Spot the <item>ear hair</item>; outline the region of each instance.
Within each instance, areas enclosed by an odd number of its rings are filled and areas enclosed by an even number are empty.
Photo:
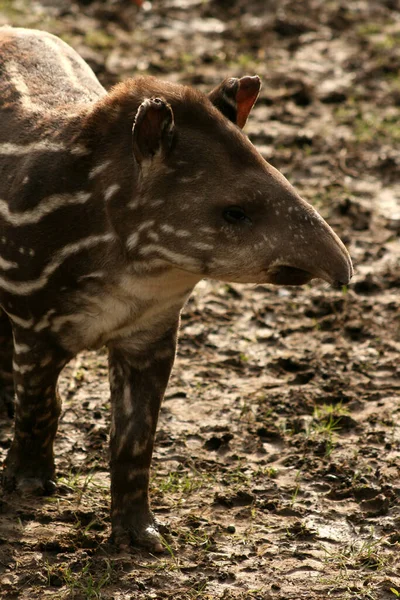
[[[165,153],[170,149],[174,133],[174,115],[171,107],[163,98],[155,98],[145,99],[138,108],[132,130],[132,136],[133,152],[137,161],[140,163],[146,159],[151,159],[157,152],[161,151]]]
[[[260,77],[256,76],[245,76],[240,79],[236,78],[228,78],[208,94],[209,99],[220,112],[230,120],[241,128],[243,128],[247,120],[249,114],[258,97],[261,85]]]

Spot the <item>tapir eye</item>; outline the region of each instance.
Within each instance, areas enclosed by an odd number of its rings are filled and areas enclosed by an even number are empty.
[[[251,224],[251,219],[247,216],[245,212],[241,207],[234,206],[224,209],[223,214],[224,219],[229,223],[234,224]]]

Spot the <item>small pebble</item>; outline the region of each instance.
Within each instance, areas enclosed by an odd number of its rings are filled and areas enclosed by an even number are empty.
[[[227,525],[226,531],[229,533],[235,533],[236,531],[236,529],[234,525],[229,525],[228,527]]]

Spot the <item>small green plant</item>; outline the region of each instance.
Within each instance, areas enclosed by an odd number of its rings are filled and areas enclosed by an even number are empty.
[[[277,478],[279,471],[277,468],[273,467],[267,467],[262,470],[262,474],[272,479],[273,479]]]
[[[319,406],[315,406],[314,409],[313,417],[317,419],[323,419],[332,415],[340,416],[344,415],[348,415],[349,413],[348,409],[340,402],[336,404],[323,404]]]
[[[85,600],[101,600],[101,590],[111,579],[113,568],[112,564],[109,560],[105,560],[105,571],[98,577],[93,574],[94,566],[92,561],[88,560],[81,570],[76,572],[71,569],[66,563],[51,565],[46,561],[45,568],[49,587],[54,585],[55,581],[64,583],[68,589],[72,598],[77,594],[85,598]]]
[[[207,485],[210,478],[209,478],[208,474],[203,474],[197,471],[193,470],[191,472],[185,471],[173,471],[169,473],[167,477],[160,479],[157,483],[157,487],[159,491],[165,494],[174,494],[187,495]]]
[[[77,580],[72,579],[71,577],[70,582],[72,581],[72,589],[77,589],[85,594],[85,600],[99,599],[101,598],[100,594],[100,590],[110,581],[112,568],[110,562],[106,560],[106,571],[98,580],[93,576],[91,571],[92,567],[92,563],[89,561],[84,567],[79,575]]]
[[[293,493],[292,494],[290,502],[290,506],[293,507],[297,499],[298,494],[300,489],[300,483],[298,483],[294,489]]]
[[[348,414],[348,410],[340,403],[333,405],[329,405],[325,404],[321,406],[315,406],[313,415],[313,419],[308,432],[308,436],[310,440],[324,442],[325,446],[325,451],[324,453],[326,457],[330,456],[335,445],[335,433],[341,429],[341,417]]]
[[[206,552],[212,548],[215,544],[213,538],[206,532],[196,529],[191,529],[183,534],[183,540],[185,544],[191,545]]]
[[[347,572],[347,569],[359,569],[373,571],[380,571],[388,564],[388,559],[383,550],[383,546],[384,538],[375,539],[374,534],[374,530],[371,528],[369,537],[361,542],[352,542],[347,544],[336,552],[329,552],[325,547],[324,549],[327,555],[327,560],[334,563],[339,566],[340,570]]]
[[[238,465],[236,469],[228,470],[224,475],[222,482],[226,485],[233,486],[237,485],[241,486],[245,484],[249,484],[252,478],[247,473],[243,472],[244,468],[243,465]]]
[[[87,492],[89,488],[94,486],[99,487],[93,483],[94,473],[92,469],[89,473],[85,474],[84,475],[84,471],[79,470],[75,472],[71,471],[64,477],[59,477],[59,482],[69,488],[73,492],[77,494],[77,498],[78,504],[81,502],[82,498]]]
[[[160,536],[161,542],[163,546],[167,551],[173,560],[177,563],[176,558],[172,547],[168,542],[163,536]]]

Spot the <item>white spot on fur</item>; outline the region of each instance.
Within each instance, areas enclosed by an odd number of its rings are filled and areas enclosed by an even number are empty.
[[[94,167],[89,173],[89,179],[93,179],[104,171],[110,166],[111,162],[111,160],[107,160],[103,162]]]
[[[140,199],[139,198],[132,200],[126,204],[127,208],[134,210],[138,208],[140,205]]]
[[[20,317],[17,315],[11,313],[7,310],[6,312],[12,322],[13,322],[22,328],[26,329],[30,329],[34,323],[34,319],[32,318],[28,319],[24,319]]]
[[[175,233],[175,228],[167,224],[164,224],[160,226],[161,230],[165,232],[166,233]]]
[[[146,450],[148,444],[148,440],[146,439],[141,443],[138,441],[134,441],[132,448],[132,457],[139,456]]]
[[[128,249],[132,250],[133,249],[136,247],[139,241],[139,233],[137,232],[132,233],[127,239],[126,245]]]
[[[25,144],[4,143],[0,144],[0,155],[20,155],[29,154],[35,152],[65,152],[67,149],[65,145],[58,143],[50,142],[46,140],[41,140],[41,141]]]
[[[122,398],[123,405],[124,415],[127,419],[128,418],[132,415],[134,409],[131,394],[131,390],[129,386],[130,385],[125,385],[123,392],[123,400]]]
[[[196,243],[192,243],[191,246],[197,249],[202,250],[211,250],[215,247],[213,245],[205,243],[199,242],[194,242]]]
[[[101,279],[105,277],[105,273],[102,271],[98,271],[94,272],[83,275],[78,278],[78,282],[94,279]]]
[[[20,354],[29,352],[31,350],[30,346],[29,346],[25,344],[19,344],[14,342],[14,351],[16,354]]]
[[[147,231],[147,237],[153,241],[155,242],[159,241],[159,236],[157,232],[153,231],[149,231],[148,233]]]
[[[90,154],[90,150],[83,146],[77,145],[70,150],[70,153],[77,156],[84,156]]]
[[[13,362],[13,371],[22,374],[28,373],[32,371],[36,368],[36,365],[34,364],[18,365],[14,360]]]
[[[143,230],[153,226],[155,222],[154,220],[149,220],[140,224],[137,229],[140,233]]]
[[[7,260],[1,257],[0,258],[0,269],[3,270],[7,270],[9,269],[18,267],[18,265],[16,262],[10,261]]]
[[[110,200],[121,188],[122,187],[118,184],[114,184],[116,183],[112,184],[105,190],[104,197],[106,201]]]

